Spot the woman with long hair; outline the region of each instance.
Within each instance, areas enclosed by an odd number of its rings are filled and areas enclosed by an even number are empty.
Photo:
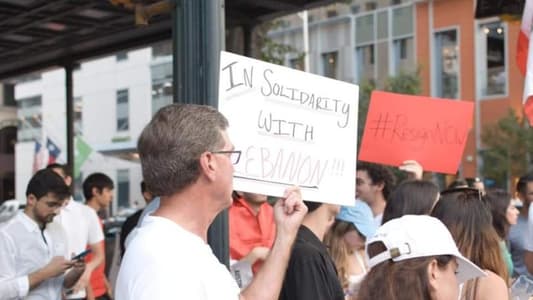
[[[408,215],[391,220],[380,227],[372,238],[368,240],[366,249],[371,269],[362,283],[357,300],[457,300],[459,296],[459,284],[467,280],[484,275],[484,272],[461,255],[449,231],[438,219],[424,215]]]
[[[374,235],[376,228],[370,207],[362,201],[357,201],[354,207],[342,207],[332,227],[326,235],[325,242],[337,269],[339,279],[344,290],[347,299],[356,299],[358,290],[361,283],[368,270],[365,254],[365,241]]]
[[[415,215],[429,215],[439,196],[439,188],[433,183],[426,180],[406,180],[396,187],[386,205],[383,216],[382,223],[383,224],[392,219],[410,214]]]
[[[512,276],[513,272],[513,262],[508,248],[506,243],[511,225],[515,225],[517,223],[519,212],[518,210],[511,201],[511,195],[505,191],[500,189],[491,190],[484,196],[485,200],[491,207],[492,221],[493,226],[500,239],[500,246],[504,260],[508,269],[509,276]]]
[[[487,276],[466,282],[462,289],[461,300],[491,299],[498,300],[504,300],[509,298],[507,283],[509,277],[507,268],[503,259],[499,244],[500,240],[492,225],[492,218],[489,205],[483,200],[479,190],[471,188],[459,188],[442,191],[439,200],[433,209],[431,216],[436,217],[444,223],[452,235],[462,255],[486,271]]]

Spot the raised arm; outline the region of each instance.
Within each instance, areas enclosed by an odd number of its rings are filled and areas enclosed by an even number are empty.
[[[265,262],[250,284],[241,294],[241,300],[245,299],[250,300],[271,300],[278,299],[280,291],[290,256],[292,246],[296,237],[298,229],[304,217],[307,212],[307,208],[302,200],[300,188],[292,187],[287,189],[283,198],[277,201],[274,207],[274,214],[277,227],[276,228],[277,232],[275,242]]]

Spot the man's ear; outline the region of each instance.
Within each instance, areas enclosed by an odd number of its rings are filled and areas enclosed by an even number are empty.
[[[64,178],[65,184],[70,187],[72,183],[72,177],[67,175]]]
[[[199,161],[200,173],[204,175],[211,180],[215,180],[216,161],[213,154],[209,152],[204,152],[200,157]]]
[[[525,197],[521,194],[523,193],[517,192],[516,191],[516,196],[523,204]]]
[[[97,187],[92,187],[91,192],[91,197],[94,197],[100,195],[101,193],[98,189]]]
[[[376,183],[375,185],[379,191],[383,191],[385,184],[384,182],[379,182],[381,183]]]
[[[31,206],[32,207],[36,205],[36,203],[38,200],[36,196],[32,194],[29,194],[27,197],[27,206]]]

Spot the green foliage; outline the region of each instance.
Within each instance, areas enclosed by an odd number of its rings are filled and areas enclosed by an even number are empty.
[[[255,31],[256,38],[255,40],[257,49],[260,49],[259,58],[260,60],[280,65],[284,65],[284,60],[286,55],[293,53],[297,55],[297,59],[301,60],[301,64],[303,65],[303,61],[304,53],[300,52],[296,49],[290,45],[279,43],[275,41],[267,35],[269,31],[281,26],[282,22],[281,20],[266,22],[258,26]]]
[[[482,134],[482,140],[487,148],[481,152],[483,159],[483,163],[482,172],[484,177],[495,180],[496,185],[500,187],[506,187],[509,176],[520,176],[528,171],[528,167],[531,156],[533,153],[533,132],[526,123],[526,119],[520,120],[514,110],[509,109],[508,114],[497,122],[485,127]]]
[[[284,58],[286,54],[291,53],[298,53],[292,46],[278,43],[274,41],[267,36],[263,42],[263,47],[260,54],[260,60],[280,65],[284,65]]]
[[[385,85],[385,91],[404,94],[417,95],[421,93],[419,70],[415,72],[411,73],[401,73],[397,76],[393,77],[389,77]]]

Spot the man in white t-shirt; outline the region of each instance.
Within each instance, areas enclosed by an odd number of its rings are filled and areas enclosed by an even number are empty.
[[[29,181],[26,192],[27,202],[24,211],[20,211],[0,229],[0,299],[61,299],[63,287],[71,288],[85,270],[83,261],[72,261],[67,251],[67,242],[63,228],[59,224],[50,223],[59,211],[63,203],[70,195],[68,188],[60,177],[51,170],[39,170]]]
[[[238,163],[241,152],[234,149],[226,131],[228,123],[225,117],[212,107],[186,104],[173,104],[159,110],[144,129],[138,141],[138,147],[144,179],[149,190],[156,196],[160,196],[160,207],[152,214],[147,216],[133,238],[129,241],[118,276],[115,296],[117,300],[179,299],[196,300],[259,299],[277,299],[297,231],[307,210],[301,198],[300,189],[293,187],[286,190],[285,197],[277,202],[274,208],[277,231],[275,243],[267,259],[248,287],[241,292],[227,268],[217,260],[207,242],[208,228],[216,216],[231,204],[233,165]]]
[[[92,251],[93,258],[86,266],[85,271],[71,291],[67,291],[67,299],[86,299],[86,288],[88,287],[91,274],[94,269],[103,263],[105,255],[102,242],[104,238],[103,232],[96,212],[92,209],[74,200],[70,197],[59,214],[53,221],[62,225],[65,230],[67,236],[69,253],[76,255],[86,250],[88,245]],[[67,186],[71,186],[72,178],[68,167],[60,164],[52,164],[46,167],[52,170],[63,178]]]

